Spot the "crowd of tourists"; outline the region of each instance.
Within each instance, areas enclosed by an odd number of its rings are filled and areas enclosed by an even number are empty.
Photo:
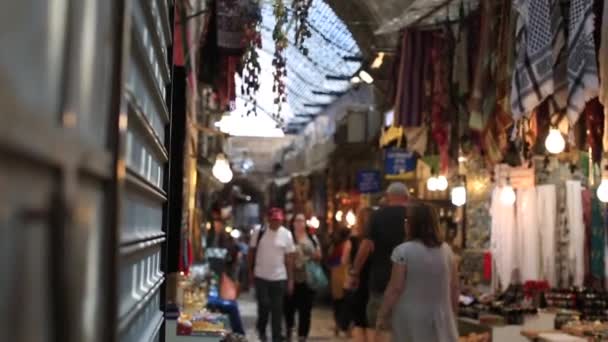
[[[401,183],[393,183],[388,187],[381,207],[375,210],[368,208],[359,209],[355,227],[334,229],[328,248],[323,248],[318,237],[308,229],[305,214],[297,213],[285,228],[283,210],[276,208],[270,209],[267,215],[267,224],[252,234],[249,245],[249,271],[255,290],[258,312],[257,331],[262,341],[306,341],[310,333],[312,309],[316,294],[325,287],[329,287],[333,303],[336,336],[344,335],[355,341],[397,341],[401,342],[420,341],[452,342],[458,340],[455,315],[459,297],[457,269],[451,249],[440,237],[438,217],[433,206],[409,197],[408,187]],[[270,340],[267,331],[269,320],[271,327]]]

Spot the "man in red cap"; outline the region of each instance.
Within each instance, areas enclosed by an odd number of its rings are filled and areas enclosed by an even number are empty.
[[[251,239],[250,270],[253,274],[255,279],[255,289],[258,307],[258,317],[257,328],[260,340],[264,342],[267,341],[266,328],[270,314],[272,317],[272,342],[283,342],[282,328],[283,314],[283,303],[286,293],[292,293],[294,285],[293,274],[293,257],[296,249],[291,232],[283,226],[284,218],[283,210],[276,208],[271,208],[268,213],[268,229],[261,229],[254,233]]]

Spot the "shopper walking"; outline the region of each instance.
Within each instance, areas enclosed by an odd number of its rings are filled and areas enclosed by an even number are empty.
[[[292,294],[294,289],[293,266],[294,254],[296,250],[291,232],[283,226],[284,216],[282,209],[274,208],[269,210],[268,219],[268,228],[263,228],[253,234],[250,245],[252,249],[249,253],[250,259],[250,271],[255,277],[255,289],[258,308],[258,317],[257,328],[260,340],[266,342],[267,338],[266,329],[270,315],[272,319],[272,342],[279,342],[283,340],[282,329],[284,298],[286,294]]]
[[[291,340],[295,323],[296,313],[298,320],[298,342],[306,341],[309,335],[311,324],[311,314],[315,295],[315,291],[308,283],[307,265],[312,262],[317,263],[321,260],[321,250],[317,238],[308,232],[306,224],[306,218],[304,214],[297,214],[294,218],[291,227],[291,231],[294,238],[296,249],[294,260],[294,291],[292,295],[288,295],[285,302],[285,315],[287,331],[287,339]]]
[[[394,342],[454,342],[458,340],[455,316],[459,300],[457,267],[450,247],[440,239],[438,218],[435,209],[427,204],[418,203],[408,206],[405,227],[407,241],[396,248],[392,254],[392,272],[382,305],[378,313],[377,328],[388,328],[388,322],[392,320],[392,333]]]
[[[344,263],[345,247],[351,232],[347,228],[340,227],[335,230],[332,239],[332,245],[329,252],[328,264],[331,272],[331,292],[334,315],[335,327],[335,334],[337,337],[341,334],[348,335],[349,321],[348,312],[345,308],[345,293],[344,286],[348,270],[348,265]]]
[[[350,275],[357,286],[360,282],[364,265],[369,261],[369,298],[367,306],[367,315],[369,327],[375,327],[377,313],[382,302],[384,292],[388,284],[391,270],[391,254],[395,247],[402,243],[406,237],[403,228],[405,216],[405,207],[409,198],[409,193],[407,188],[403,183],[395,182],[388,187],[385,198],[385,205],[373,213],[370,219],[369,227],[357,253]],[[372,334],[381,342],[389,338],[384,333],[373,330]]]
[[[366,262],[362,269],[360,280],[357,287],[350,274],[347,276],[345,285],[346,295],[346,306],[350,315],[350,320],[353,326],[352,335],[354,342],[373,342],[373,335],[369,333],[366,313],[369,295],[369,262]],[[369,219],[372,212],[371,208],[366,207],[359,210],[357,216],[357,222],[351,231],[351,235],[345,246],[344,257],[343,263],[350,269],[353,264],[363,238],[366,234],[365,231],[368,225]]]
[[[220,204],[217,204],[212,207],[211,214],[212,228],[208,233],[206,239],[206,256],[212,271],[219,275],[225,274],[228,275],[233,276],[237,264],[238,248],[234,240],[225,230],[225,221],[222,216]]]

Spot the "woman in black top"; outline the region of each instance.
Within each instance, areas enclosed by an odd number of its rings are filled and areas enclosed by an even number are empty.
[[[348,275],[346,280],[345,287],[347,295],[347,307],[350,314],[350,319],[353,324],[353,329],[352,334],[354,342],[364,342],[373,341],[373,337],[370,331],[367,330],[368,326],[367,317],[367,306],[369,295],[369,264],[367,261],[362,270],[360,280],[358,287],[354,288],[352,279]],[[350,268],[354,262],[356,256],[363,236],[364,236],[372,210],[368,207],[359,209],[357,216],[357,223],[353,229],[345,247],[345,258],[344,262]]]

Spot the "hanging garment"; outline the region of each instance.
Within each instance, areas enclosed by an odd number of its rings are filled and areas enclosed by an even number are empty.
[[[598,95],[599,87],[598,74],[594,40],[594,24],[593,1],[585,0],[572,0],[570,5],[568,51],[568,108],[567,112],[569,121],[571,126],[575,124],[584,108],[586,102]]]
[[[533,1],[523,0],[514,0],[514,7],[518,14],[516,34],[516,54],[515,67],[512,78],[511,103],[513,117],[517,120],[527,115],[546,98],[554,92],[554,77],[553,70],[558,57],[555,53],[562,48],[558,45],[564,41],[558,38],[562,35],[562,18],[559,11],[559,0],[537,0]]]
[[[566,183],[566,198],[569,238],[568,261],[569,274],[573,277],[573,285],[578,286],[583,286],[584,282],[585,256],[585,232],[583,218],[582,193],[581,181],[568,180]]]
[[[556,234],[557,205],[556,201],[557,197],[555,185],[542,185],[537,187],[537,219],[541,243],[540,245],[541,271],[541,275],[540,279],[544,279],[549,283],[551,287],[558,287],[558,282],[556,264],[556,251],[557,247]]]
[[[486,128],[489,112],[483,108],[484,102],[484,97],[486,98],[490,95],[487,90],[490,83],[489,77],[492,67],[491,60],[495,58],[494,52],[495,48],[496,36],[497,21],[495,17],[495,2],[485,1],[480,4],[482,10],[478,59],[479,61],[476,66],[474,74],[473,87],[469,106],[470,110],[469,127],[474,130],[481,131]]]
[[[518,268],[520,269],[521,278],[522,282],[540,280],[540,255],[541,257],[539,228],[537,212],[537,197],[536,188],[519,189],[517,192],[516,211],[516,223],[517,246],[515,249]]]
[[[604,249],[606,244],[606,236],[604,226],[604,219],[602,212],[601,204],[597,196],[592,196],[591,227],[590,256],[590,272],[593,281],[602,284],[605,277],[605,253]]]
[[[585,229],[584,256],[584,272],[585,286],[589,285],[588,281],[591,277],[590,264],[590,246],[591,238],[592,204],[592,199],[593,195],[591,190],[587,189],[583,189],[581,194],[583,211],[583,220]]]
[[[515,209],[514,205],[507,205],[501,202],[500,197],[502,189],[497,187],[493,191],[491,201],[491,206],[490,213],[492,218],[491,223],[491,249],[494,260],[495,278],[493,287],[505,289],[510,285],[513,271],[516,267],[515,256],[516,248],[515,225]]]
[[[604,243],[604,274],[608,276],[608,260],[605,259],[608,257],[608,243]],[[604,225],[605,239],[608,234],[608,219],[604,219]],[[607,218],[608,218],[608,208],[606,208],[603,212],[604,216],[602,217]],[[605,276],[604,280],[605,278],[604,284],[605,288],[608,288],[608,277]]]
[[[598,52],[600,85],[599,92],[599,100],[604,106],[604,127],[603,140],[604,152],[608,152],[608,5],[604,4],[603,6],[602,23],[605,23],[601,27],[601,37],[599,53]]]
[[[422,123],[423,79],[423,71],[428,61],[425,57],[427,50],[429,33],[412,30],[405,30],[402,38],[399,62],[399,70],[397,76],[397,88],[395,94],[395,123],[400,126],[407,127],[419,127]]]

